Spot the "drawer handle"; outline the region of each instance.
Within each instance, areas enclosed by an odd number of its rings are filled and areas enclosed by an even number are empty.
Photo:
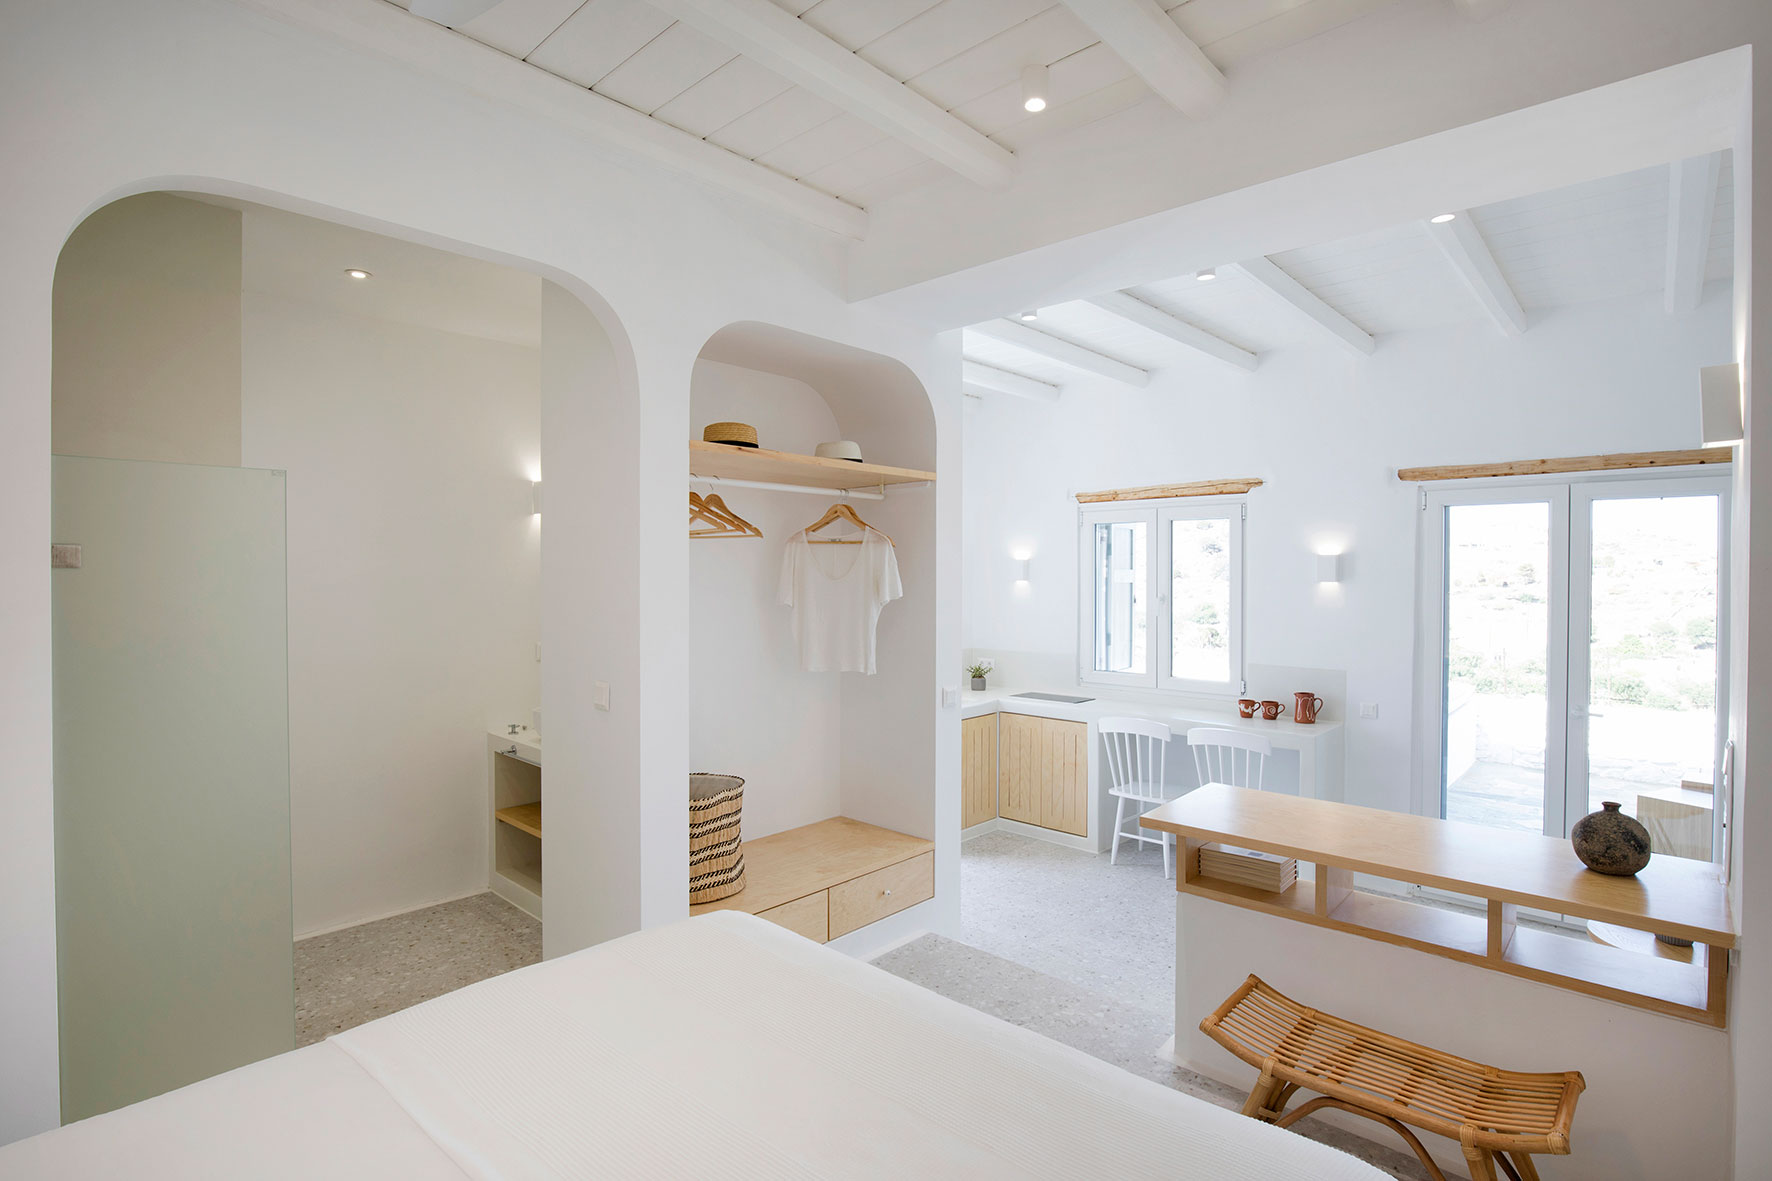
[[[891,888],[884,888],[882,897],[890,897],[892,893]]]

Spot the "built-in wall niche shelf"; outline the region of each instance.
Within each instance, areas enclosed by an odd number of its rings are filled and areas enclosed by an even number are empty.
[[[537,919],[542,919],[543,868],[541,743],[531,730],[519,736],[493,732],[488,735],[489,767],[489,889]]]
[[[1434,954],[1482,968],[1706,1024],[1725,1026],[1729,950],[1736,942],[1726,888],[1710,863],[1659,855],[1636,877],[1613,877],[1586,870],[1565,840],[1211,783],[1144,815],[1142,826],[1177,835],[1178,892]],[[1198,848],[1216,840],[1315,863],[1315,881],[1276,892],[1198,875]],[[1695,944],[1688,960],[1652,954],[1645,940],[1576,938],[1516,923],[1520,905],[1593,922],[1686,939]],[[1466,912],[1351,889],[1354,873],[1451,892],[1477,901],[1479,910]]]
[[[519,805],[498,809],[494,814],[497,821],[509,825],[538,839],[542,838],[542,816],[541,805],[539,801],[535,803]]]
[[[897,485],[916,485],[935,481],[933,472],[769,450],[689,440],[690,478],[750,485],[773,485],[789,490],[867,492]]]

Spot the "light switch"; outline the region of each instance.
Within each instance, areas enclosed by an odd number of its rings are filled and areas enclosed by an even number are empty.
[[[594,682],[593,691],[593,703],[595,708],[606,711],[610,710],[610,686],[608,682]]]
[[[959,689],[955,687],[943,687],[941,693],[941,702],[943,707],[951,708],[957,705],[959,701]]]
[[[539,663],[542,658],[541,649],[541,645],[539,641],[537,641],[534,646],[534,660]]]
[[[1375,703],[1361,703],[1359,707],[1359,716],[1364,719],[1376,719],[1378,716],[1378,705]]]

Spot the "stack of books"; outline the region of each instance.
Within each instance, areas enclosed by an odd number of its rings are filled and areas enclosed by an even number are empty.
[[[1198,850],[1200,876],[1233,882],[1276,893],[1285,891],[1297,883],[1297,859],[1259,851],[1208,843]]]

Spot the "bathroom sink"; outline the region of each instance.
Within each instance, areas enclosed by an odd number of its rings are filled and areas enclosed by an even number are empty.
[[[1012,695],[1013,697],[1051,702],[1073,704],[1078,704],[1093,701],[1094,697],[1079,696],[1039,692],[1025,692]]]

